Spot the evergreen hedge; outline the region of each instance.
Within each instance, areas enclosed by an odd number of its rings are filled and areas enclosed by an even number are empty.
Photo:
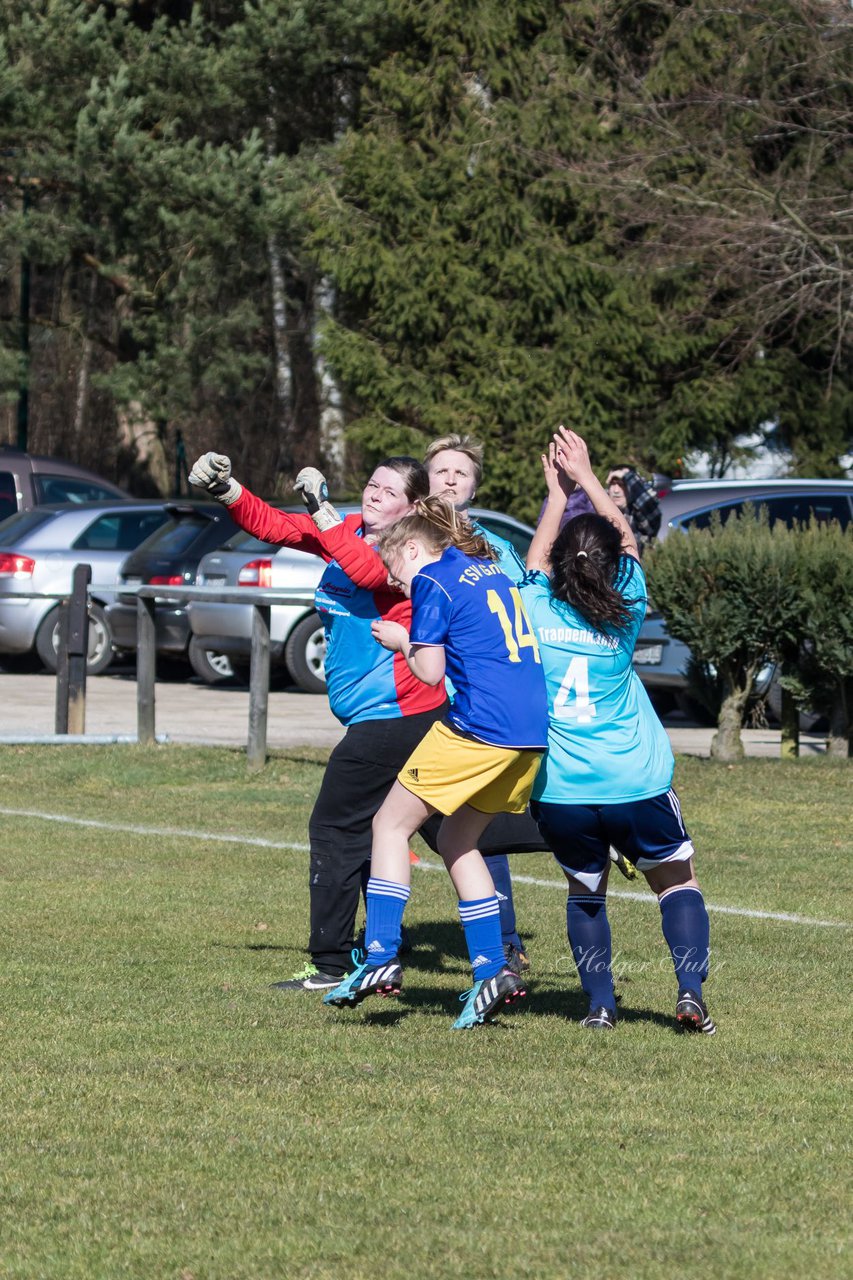
[[[712,754],[725,760],[743,756],[740,732],[743,714],[760,667],[770,658],[781,664],[783,686],[798,704],[828,713],[831,723],[830,749],[834,755],[850,751],[853,691],[853,533],[832,523],[793,528],[769,524],[766,512],[746,507],[742,514],[730,516],[724,524],[716,515],[709,528],[676,533],[649,550],[645,563],[653,605],[664,615],[669,632],[689,646],[696,662],[715,669],[723,696]]]

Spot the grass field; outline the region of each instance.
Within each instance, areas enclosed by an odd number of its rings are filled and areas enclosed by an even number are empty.
[[[654,902],[614,897],[611,908],[623,1017],[615,1034],[592,1034],[575,1025],[583,1007],[564,937],[564,892],[545,884],[519,883],[516,903],[535,967],[527,1007],[473,1033],[448,1032],[469,975],[447,876],[417,869],[407,919],[415,941],[403,998],[336,1013],[314,996],[278,994],[267,985],[302,966],[307,910],[305,827],[325,755],[307,750],[278,754],[262,775],[247,776],[244,755],[224,750],[0,747],[3,912],[0,1275],[4,1279],[343,1280],[703,1277],[839,1277],[850,1272],[850,1221],[849,929],[712,912],[714,971],[707,997],[720,1031],[712,1038],[680,1036],[673,1030],[674,981]],[[682,758],[675,776],[709,904],[831,921],[848,919],[853,827],[853,770],[845,763],[752,761],[734,768]],[[544,855],[514,859],[518,874],[555,883],[557,869]],[[116,830],[9,815],[9,808],[115,824]],[[252,838],[217,842],[204,832]]]

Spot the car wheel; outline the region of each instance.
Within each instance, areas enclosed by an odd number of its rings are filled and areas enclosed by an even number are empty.
[[[102,674],[112,662],[113,656],[112,634],[103,609],[93,601],[88,608],[89,623],[88,640],[87,675],[94,676]],[[36,651],[43,665],[51,672],[56,672],[58,664],[60,621],[60,610],[56,607],[44,618],[37,631],[35,645]]]
[[[193,636],[190,641],[188,651],[188,659],[194,673],[204,682],[211,685],[220,684],[234,677],[234,669],[228,655],[205,647],[202,641],[197,637]]]
[[[286,664],[296,685],[304,691],[312,693],[322,693],[326,691],[325,668],[324,668],[326,645],[324,628],[317,614],[313,613],[299,622],[289,635],[285,650],[285,658]]]

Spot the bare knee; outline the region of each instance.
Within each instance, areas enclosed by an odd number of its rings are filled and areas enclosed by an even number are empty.
[[[696,877],[692,858],[685,861],[662,863],[655,867],[648,869],[644,873],[650,888],[658,896],[672,888],[700,888]]]

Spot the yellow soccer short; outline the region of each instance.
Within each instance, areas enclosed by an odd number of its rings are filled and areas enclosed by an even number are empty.
[[[442,722],[435,722],[397,775],[400,784],[447,817],[466,803],[483,813],[522,813],[526,808],[543,752],[494,746],[462,737]]]

